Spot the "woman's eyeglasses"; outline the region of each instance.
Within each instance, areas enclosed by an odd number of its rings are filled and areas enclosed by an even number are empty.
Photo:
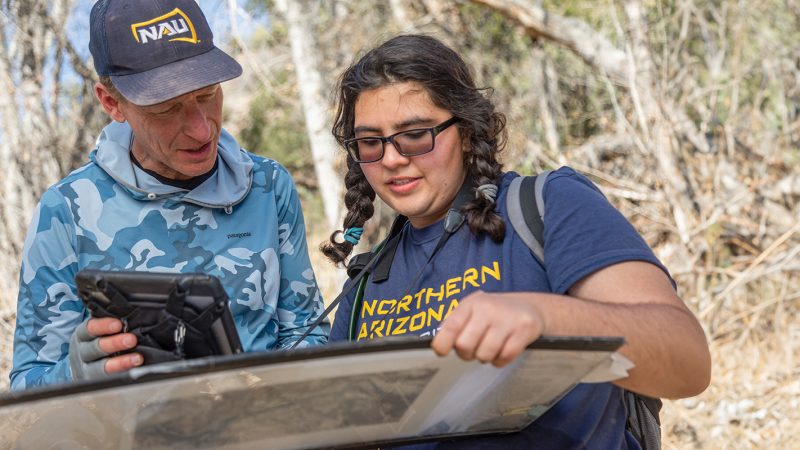
[[[460,120],[458,117],[453,117],[435,127],[406,130],[387,137],[373,136],[350,139],[344,141],[344,145],[351,157],[358,163],[369,163],[378,161],[383,158],[385,143],[391,143],[402,156],[409,157],[418,156],[432,151],[435,146],[435,139],[438,134]]]

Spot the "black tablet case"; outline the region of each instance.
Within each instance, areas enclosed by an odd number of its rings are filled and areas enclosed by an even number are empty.
[[[191,358],[216,354],[220,355],[242,353],[242,348],[228,304],[228,298],[219,280],[213,276],[197,273],[162,273],[131,271],[82,270],[75,277],[79,296],[96,317],[112,316],[125,319],[109,298],[118,293],[124,297],[123,301],[138,309],[133,320],[140,329],[152,327],[165,316],[163,312],[170,302],[177,303],[177,311],[171,311],[178,317],[201,322],[203,313],[208,323],[186,338],[193,338],[196,342],[187,342],[185,357]],[[142,342],[140,333],[135,333],[140,339],[140,344],[155,346],[159,345],[151,337],[145,337],[151,342]],[[172,340],[174,327],[161,340]],[[176,302],[173,296],[181,294],[180,302]],[[148,363],[147,353],[144,362]]]

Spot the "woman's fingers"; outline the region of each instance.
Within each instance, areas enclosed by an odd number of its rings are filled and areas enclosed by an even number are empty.
[[[460,304],[447,318],[442,324],[431,344],[432,348],[438,356],[445,356],[453,349],[461,331],[464,326],[468,321],[470,317],[470,309],[462,304]]]
[[[466,305],[465,309],[470,308],[469,319],[462,326],[454,344],[456,351],[460,358],[467,360],[475,359],[477,350],[484,340],[486,335],[490,330],[492,324],[484,317],[475,313],[478,312],[471,308],[471,305]],[[458,307],[454,312],[458,312]]]
[[[484,363],[492,363],[496,365],[495,362],[509,336],[505,333],[492,327],[483,337],[475,351],[475,358]]]
[[[443,356],[454,348],[461,359],[468,360],[477,359],[482,362],[491,363],[499,367],[506,365],[519,356],[527,346],[541,335],[543,328],[543,321],[537,309],[519,295],[510,294],[488,294],[484,292],[477,292],[464,299],[443,323],[432,343],[432,347],[438,355]]]

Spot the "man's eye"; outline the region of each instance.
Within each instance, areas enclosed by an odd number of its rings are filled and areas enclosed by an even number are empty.
[[[178,106],[176,105],[172,107],[162,111],[156,112],[153,114],[160,116],[166,116],[171,114],[177,111],[178,110]]]

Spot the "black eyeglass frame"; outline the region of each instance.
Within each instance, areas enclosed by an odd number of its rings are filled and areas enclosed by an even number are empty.
[[[368,136],[348,139],[343,142],[344,147],[352,159],[357,163],[370,163],[379,161],[385,156],[385,145],[390,142],[395,148],[399,154],[405,157],[411,157],[423,155],[431,152],[435,147],[435,142],[436,136],[452,125],[460,121],[460,118],[455,116],[433,127],[409,129],[401,131],[387,137],[379,136]],[[395,137],[407,133],[421,132],[426,131],[431,133],[431,148],[423,152],[405,153],[399,144],[395,142]],[[358,159],[357,150],[351,148],[351,144],[363,140],[381,140],[381,153],[377,158],[368,160]]]

